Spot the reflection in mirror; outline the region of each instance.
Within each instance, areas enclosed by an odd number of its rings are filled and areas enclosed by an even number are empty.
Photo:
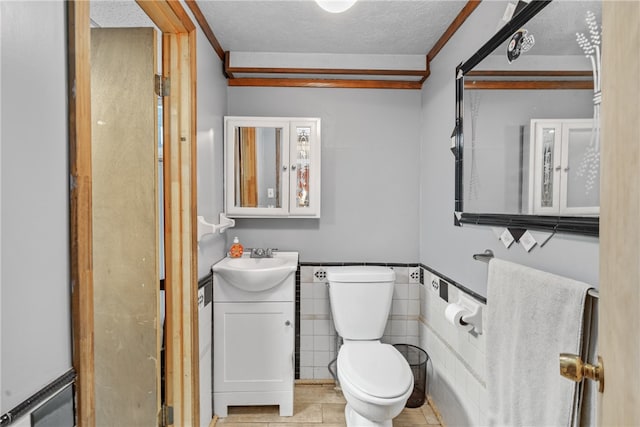
[[[280,188],[281,153],[282,145],[282,128],[266,127],[234,127],[235,142],[234,147],[234,167],[235,207],[251,207],[278,208],[282,207]]]
[[[466,215],[480,215],[517,217],[521,215],[536,216],[595,216],[599,210],[599,78],[601,1],[566,1],[556,0],[549,2],[532,2],[471,58],[458,68],[458,98],[456,156],[456,210]],[[522,33],[530,37],[527,48],[515,55],[509,50],[518,45]],[[527,218],[533,228],[536,218]]]

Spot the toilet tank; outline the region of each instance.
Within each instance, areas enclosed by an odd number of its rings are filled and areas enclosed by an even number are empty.
[[[395,278],[395,273],[391,268],[379,266],[345,266],[343,267],[331,267],[326,270],[329,286],[329,295],[334,324],[337,332],[343,339],[360,340],[374,340],[379,339],[383,336],[391,305]]]

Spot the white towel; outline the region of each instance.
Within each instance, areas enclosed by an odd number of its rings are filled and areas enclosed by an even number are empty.
[[[577,384],[559,375],[559,354],[564,352],[580,354],[583,328],[583,316],[586,296],[589,288],[587,284],[498,259],[492,259],[489,264],[488,285],[486,353],[487,365],[488,418],[491,426],[572,426],[576,421],[575,406]]]

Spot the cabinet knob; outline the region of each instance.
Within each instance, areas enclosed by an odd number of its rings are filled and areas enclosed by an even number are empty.
[[[296,165],[295,164],[291,166],[291,169],[294,170],[296,169]]]
[[[283,165],[283,170],[286,171],[287,170],[287,166],[285,165]]]
[[[288,320],[286,321],[285,322],[285,326],[290,326],[291,324],[292,323]]]

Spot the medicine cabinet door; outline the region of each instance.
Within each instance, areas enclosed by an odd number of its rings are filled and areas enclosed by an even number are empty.
[[[320,119],[312,120],[292,121],[290,128],[290,171],[289,186],[290,201],[289,208],[291,216],[320,217]]]
[[[563,123],[562,148],[563,155],[562,162],[562,167],[564,178],[561,183],[561,199],[560,203],[561,209],[560,215],[595,215],[599,214],[600,199],[599,194],[600,165],[599,158],[599,148],[592,139],[594,134],[592,128],[593,120],[587,119]]]
[[[582,215],[597,215],[599,211],[599,154],[594,139],[593,119],[538,120],[534,118],[531,122],[532,141],[531,148],[530,206],[533,214],[569,216]]]
[[[533,208],[533,213],[539,215],[557,215],[559,211],[560,199],[561,159],[561,123],[554,121],[548,122],[532,120],[531,126],[532,138],[531,148],[532,152],[530,157],[532,164],[530,168],[532,190],[529,196],[534,198],[529,205]]]
[[[226,186],[225,190],[226,214],[235,217],[252,217],[287,216],[289,209],[288,183],[289,143],[289,121],[274,118],[232,117],[225,120],[225,166]]]

